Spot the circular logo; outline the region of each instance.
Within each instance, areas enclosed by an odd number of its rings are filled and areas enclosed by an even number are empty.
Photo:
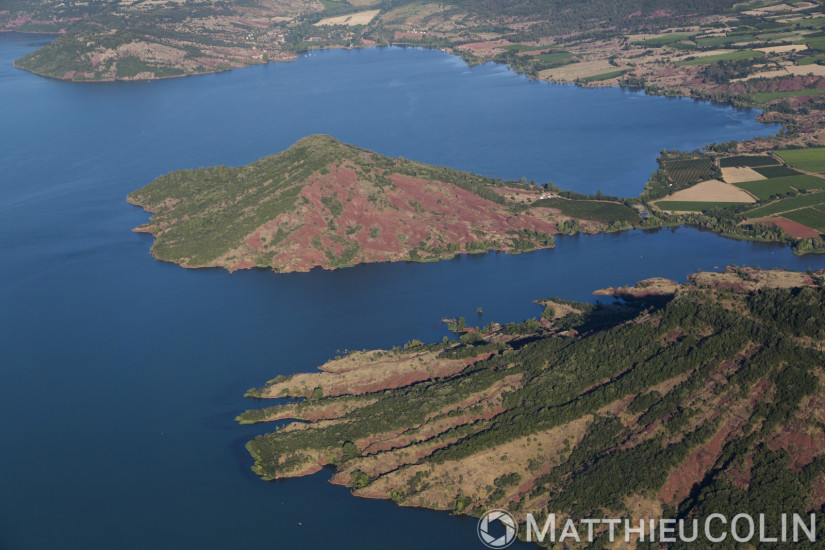
[[[496,509],[489,511],[481,517],[478,523],[477,530],[478,535],[483,544],[489,548],[494,549],[499,549],[508,547],[515,541],[517,530],[517,523],[513,515],[506,511]],[[504,528],[504,534],[493,534],[494,529],[492,526],[495,522],[499,522]]]

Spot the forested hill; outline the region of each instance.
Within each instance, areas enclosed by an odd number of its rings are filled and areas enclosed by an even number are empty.
[[[390,158],[321,135],[304,138],[283,152],[239,168],[225,166],[173,172],[130,194],[129,201],[155,213],[150,222],[137,230],[154,234],[153,256],[188,267],[220,266],[232,270],[257,266],[271,268],[280,272],[303,271],[316,267],[335,268],[377,261],[425,261],[452,257],[457,254],[496,250],[518,252],[553,246],[556,231],[581,231],[592,232],[630,228],[642,222],[635,211],[622,203],[603,200],[541,199],[542,189],[515,182],[505,182],[447,168]]]
[[[770,532],[776,532],[780,513],[824,512],[825,484],[825,271],[807,273],[731,268],[722,273],[697,273],[681,286],[658,278],[634,288],[609,291],[635,300],[622,305],[600,306],[547,299],[541,320],[471,329],[461,319],[453,325],[461,340],[429,345],[414,341],[392,350],[355,352],[324,364],[321,372],[276,378],[249,396],[307,398],[245,413],[238,420],[248,423],[290,419],[299,420],[251,441],[247,446],[255,460],[254,470],[266,479],[307,475],[331,464],[338,470],[332,482],[349,486],[360,497],[391,499],[400,504],[474,515],[491,508],[507,508],[522,522],[528,512],[583,518],[706,518],[709,514],[766,513]],[[819,541],[825,535],[820,516]]]

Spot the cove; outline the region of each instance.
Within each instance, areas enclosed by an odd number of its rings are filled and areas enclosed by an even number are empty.
[[[327,474],[277,483],[262,483],[252,473],[243,444],[263,427],[238,427],[232,419],[251,404],[241,394],[279,374],[313,369],[340,350],[392,346],[416,338],[431,342],[445,335],[441,317],[464,315],[470,323],[520,320],[541,313],[532,300],[550,296],[592,301],[591,290],[660,275],[681,281],[689,272],[732,264],[801,269],[825,267],[825,257],[794,257],[786,247],[724,239],[688,228],[560,238],[556,249],[514,256],[490,254],[431,264],[379,264],[331,272],[279,275],[268,272],[190,271],[151,259],[149,237],[130,232],[148,216],[123,200],[127,193],[169,170],[226,163],[238,166],[284,148],[305,134],[319,132],[388,154],[506,177],[551,181],[573,189],[635,194],[654,167],[657,150],[776,132],[752,121],[755,114],[691,101],[649,97],[616,89],[590,90],[531,82],[495,65],[468,68],[460,60],[435,51],[391,49],[320,52],[291,64],[256,67],[215,75],[157,82],[82,85],[48,80],[12,68],[11,60],[33,49],[44,37],[0,35],[0,167],[0,435],[0,549],[85,548],[353,548],[477,548],[475,520],[359,499],[325,481]],[[577,105],[580,115],[553,126]],[[601,116],[581,121],[589,109]],[[575,156],[584,144],[589,156]]]

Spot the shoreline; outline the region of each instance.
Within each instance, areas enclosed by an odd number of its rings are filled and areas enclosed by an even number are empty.
[[[301,52],[289,51],[285,52],[295,57],[291,59],[272,59],[259,63],[244,64],[229,68],[186,74],[148,78],[81,79],[62,78],[40,73],[17,64],[18,58],[13,61],[14,67],[42,77],[60,81],[76,83],[147,82],[224,73],[234,70],[275,63],[290,63],[314,52],[322,52],[326,50],[354,51],[369,48],[390,48],[436,50],[461,59],[469,68],[488,63],[503,65],[516,74],[533,81],[557,85],[568,85],[585,89],[592,88],[618,88],[644,92],[645,95],[689,99],[740,109],[752,109],[760,111],[760,116],[765,114],[765,110],[758,103],[751,106],[737,105],[732,99],[706,98],[690,94],[685,94],[674,88],[664,88],[653,90],[643,86],[624,85],[621,81],[607,84],[600,81],[582,82],[580,78],[572,81],[544,79],[517,70],[512,63],[493,59],[474,61],[455,49],[446,49],[442,47],[408,43],[392,43],[386,44],[366,44],[358,46],[335,46],[310,49]],[[0,31],[22,34],[59,36],[67,33],[32,32],[4,29]],[[771,124],[771,122],[759,122],[765,124]],[[675,91],[675,95],[667,95]]]

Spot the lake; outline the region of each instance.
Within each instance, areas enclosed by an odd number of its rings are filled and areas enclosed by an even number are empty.
[[[124,201],[127,193],[171,170],[219,164],[241,165],[283,149],[304,135],[320,132],[383,153],[507,178],[554,182],[577,191],[636,195],[653,169],[658,151],[774,133],[778,128],[754,123],[756,113],[687,100],[652,97],[613,88],[591,90],[529,81],[496,64],[472,67],[442,52],[395,48],[315,53],[290,64],[274,64],[185,79],[134,83],[75,84],[44,79],[13,68],[12,62],[49,38],[0,34],[0,263],[0,549],[342,548],[351,549],[476,548],[475,520],[352,497],[348,490],[326,483],[330,473],[267,484],[253,476],[243,443],[267,427],[238,427],[233,417],[256,402],[242,399],[243,392],[279,374],[312,369],[341,350],[391,346],[415,338],[434,342],[445,334],[440,318],[463,315],[472,323],[483,306],[483,321],[516,321],[541,314],[533,300],[549,296],[593,301],[592,290],[659,275],[681,280],[690,272],[732,264],[802,269],[825,267],[825,257],[794,257],[786,247],[729,240],[691,229],[558,238],[558,248],[515,256],[488,254],[432,264],[378,264],[331,272],[279,275],[263,271],[187,270],[150,258],[151,237],[130,232],[149,216]]]

